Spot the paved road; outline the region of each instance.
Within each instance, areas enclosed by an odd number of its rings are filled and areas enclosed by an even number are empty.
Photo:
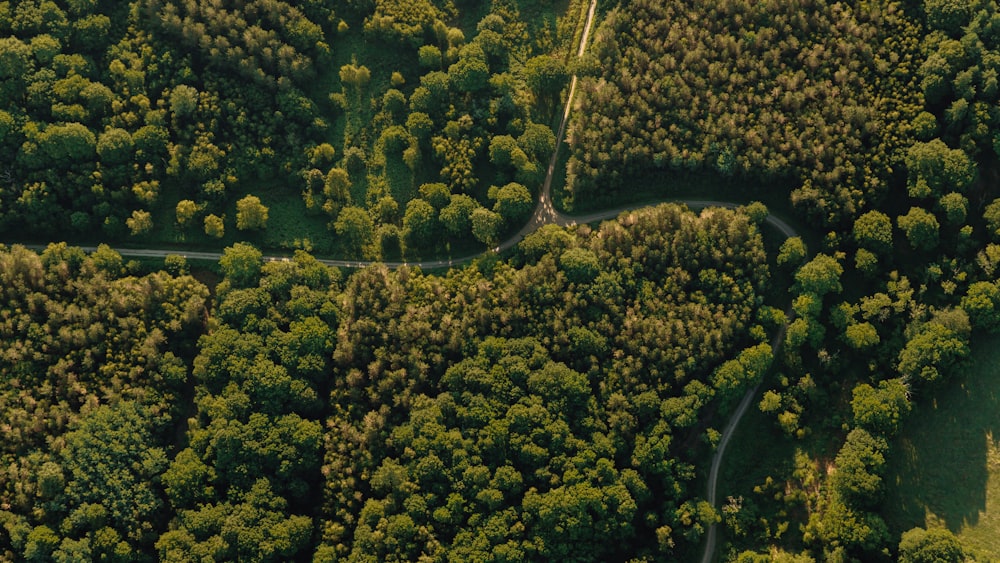
[[[759,381],[754,387],[747,391],[724,429],[712,459],[708,482],[706,499],[713,507],[717,507],[717,493],[718,477],[724,455],[729,442],[750,405],[754,403],[761,384]],[[717,524],[712,523],[706,533],[705,548],[700,563],[710,563],[714,561],[717,548],[718,538]],[[787,325],[783,325],[773,338],[771,344],[773,352],[776,357],[784,338]],[[793,313],[790,306],[785,310],[787,319],[791,320]],[[791,228],[787,231],[779,227],[787,236],[795,236]]]

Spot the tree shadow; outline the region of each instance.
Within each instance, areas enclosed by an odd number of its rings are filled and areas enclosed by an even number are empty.
[[[893,444],[886,474],[887,495],[882,514],[893,533],[900,533],[916,526],[925,526],[931,523],[943,524],[956,533],[964,527],[976,525],[987,508],[987,488],[989,476],[989,450],[996,450],[1000,436],[1000,337],[973,341],[973,356],[969,368],[935,391],[924,391],[922,396],[916,397],[916,404],[900,436]]]

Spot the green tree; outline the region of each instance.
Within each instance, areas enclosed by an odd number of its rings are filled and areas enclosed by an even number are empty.
[[[821,297],[829,293],[839,293],[842,289],[840,278],[844,269],[834,257],[824,254],[818,254],[809,262],[803,265],[795,274],[795,290],[801,293],[812,293]]]
[[[862,507],[871,507],[877,504],[882,492],[882,479],[881,475],[884,470],[885,456],[888,446],[884,439],[873,436],[864,429],[856,428],[849,433],[846,441],[835,459],[836,469],[831,478],[831,485],[851,506]]]
[[[1000,238],[1000,198],[998,198],[989,203],[986,207],[983,213],[983,217],[986,222],[987,227],[990,238],[994,240]]]
[[[439,217],[439,221],[446,231],[453,237],[461,237],[471,234],[471,216],[475,209],[482,207],[471,197],[464,194],[451,194],[449,204],[440,210]]]
[[[193,116],[198,107],[199,97],[199,92],[193,87],[183,84],[179,84],[172,89],[169,99],[171,112],[178,119],[184,119]]]
[[[899,545],[899,563],[963,563],[969,559],[960,542],[951,531],[945,528],[936,528],[926,529],[917,527],[903,533]]]
[[[575,283],[588,283],[594,280],[600,271],[600,263],[598,257],[590,250],[582,248],[572,248],[565,251],[560,255],[559,262],[561,268],[566,274],[568,280]]]
[[[98,156],[103,164],[110,165],[118,165],[130,163],[133,159],[134,143],[131,135],[125,129],[108,127],[98,138],[96,148]]]
[[[867,322],[851,323],[845,329],[845,340],[853,349],[863,350],[872,348],[880,343],[880,338],[877,331],[873,325]]]
[[[920,207],[911,207],[908,213],[897,218],[897,224],[905,233],[912,247],[919,250],[933,250],[939,242],[939,222],[933,214]]]
[[[569,73],[563,61],[558,57],[547,55],[540,55],[530,58],[525,64],[525,78],[530,89],[544,111],[551,111],[557,104],[559,95],[569,82]]]
[[[374,224],[369,214],[362,208],[350,206],[341,210],[334,224],[335,232],[342,238],[347,249],[357,255],[365,256],[367,248],[371,245],[375,229]]]
[[[39,137],[38,146],[40,151],[48,158],[48,162],[61,168],[65,168],[74,163],[92,161],[96,154],[97,141],[95,136],[85,125],[78,123],[68,123],[64,125],[50,125]]]
[[[441,51],[437,46],[431,45],[422,45],[418,51],[418,60],[420,67],[429,70],[442,70],[442,55]]]
[[[807,248],[802,238],[797,236],[787,238],[782,244],[779,250],[779,253],[776,259],[778,265],[788,265],[793,268],[799,267],[804,261],[808,253]]]
[[[976,165],[962,149],[951,149],[939,138],[926,143],[915,143],[907,152],[906,163],[909,175],[908,187],[911,197],[923,198],[933,196],[937,197],[949,191],[964,191],[976,177]]]
[[[944,31],[950,34],[958,34],[964,26],[968,24],[976,9],[977,3],[958,0],[924,0],[923,5],[928,24],[933,27]]]
[[[1000,332],[1000,288],[993,282],[980,281],[972,283],[969,287],[966,294],[961,300],[961,306],[968,314],[973,327],[992,333]]]
[[[163,450],[153,445],[150,415],[144,408],[130,402],[121,402],[113,406],[101,406],[83,418],[77,427],[65,436],[66,445],[62,452],[62,462],[67,474],[66,495],[71,506],[80,506],[89,503],[99,504],[105,508],[112,528],[136,543],[153,532],[153,522],[161,512],[162,502],[158,489],[153,482],[167,466],[167,459]]]
[[[328,200],[323,204],[323,209],[332,216],[339,215],[342,208],[350,203],[351,199],[351,194],[350,190],[352,185],[348,172],[342,168],[332,168],[326,175],[324,183],[324,194]]]
[[[502,217],[506,226],[517,225],[525,221],[530,215],[534,206],[534,201],[529,191],[524,185],[517,183],[509,183],[500,188],[492,187],[489,191],[490,197],[495,200],[494,211]]]
[[[499,214],[482,207],[478,207],[470,214],[471,226],[473,235],[476,239],[490,247],[494,247],[499,241],[499,234],[503,223],[503,219]]]
[[[204,219],[204,228],[206,235],[216,238],[222,238],[225,232],[223,219],[215,214],[209,214]]]
[[[148,211],[142,210],[135,210],[130,217],[126,220],[126,224],[133,236],[140,236],[149,232],[153,226],[152,216]]]
[[[918,381],[933,383],[955,371],[969,354],[969,348],[965,337],[939,322],[932,321],[921,325],[899,353],[897,369],[907,382]]]
[[[448,76],[450,84],[458,93],[473,93],[481,91],[487,86],[487,82],[490,75],[485,55],[481,47],[473,43],[462,48],[457,62],[451,65],[448,70]]]
[[[176,219],[179,225],[183,226],[187,226],[191,221],[198,210],[197,204],[191,200],[186,199],[178,202],[175,209]]]
[[[894,436],[898,430],[902,421],[911,410],[911,404],[908,398],[909,391],[902,379],[896,378],[879,382],[877,389],[866,383],[857,385],[853,390],[853,397],[851,404],[855,424],[877,435]]]
[[[442,183],[429,183],[420,185],[419,191],[421,198],[431,204],[437,210],[441,210],[450,204],[452,196],[446,185]]]
[[[256,286],[263,264],[263,257],[261,252],[252,245],[240,242],[225,249],[219,263],[226,280],[235,288]]]
[[[534,161],[539,162],[547,160],[551,155],[555,148],[555,136],[551,128],[545,125],[537,123],[529,123],[525,128],[523,133],[517,139],[518,144]]]
[[[407,205],[403,220],[403,235],[408,246],[415,249],[424,247],[433,243],[438,230],[437,212],[432,205],[423,199],[418,198],[410,201]]]
[[[881,253],[889,252],[892,248],[892,221],[888,216],[879,211],[869,211],[856,219],[853,228],[853,236],[858,245],[869,250]]]
[[[962,194],[955,192],[951,192],[942,196],[939,200],[939,207],[944,214],[945,220],[948,224],[955,226],[962,225],[966,219],[968,207],[968,199]]]
[[[236,222],[238,230],[264,229],[267,223],[269,211],[267,207],[263,205],[257,196],[248,195],[237,201],[237,217]]]

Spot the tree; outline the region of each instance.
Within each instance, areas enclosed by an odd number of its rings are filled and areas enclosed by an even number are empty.
[[[965,221],[967,215],[968,203],[968,199],[962,194],[955,192],[951,192],[942,196],[939,200],[940,209],[944,212],[945,220],[949,225],[962,225]]]
[[[499,235],[500,229],[503,223],[503,219],[499,214],[482,207],[477,207],[470,215],[472,232],[476,239],[490,247],[495,246],[499,241]]]
[[[916,527],[903,533],[899,545],[899,563],[962,563],[969,560],[960,542],[948,528],[935,528],[927,529]]]
[[[921,325],[899,353],[897,369],[907,382],[920,381],[933,384],[943,377],[949,375],[962,363],[969,353],[967,341],[963,336],[939,322],[931,321]]]
[[[960,0],[924,0],[923,5],[929,25],[950,34],[957,34],[969,21],[976,10],[977,3]]]
[[[569,74],[562,60],[558,57],[547,55],[541,55],[530,58],[525,65],[525,77],[529,87],[537,100],[542,107],[550,111],[556,104],[559,94],[569,81]]]
[[[524,132],[519,136],[517,141],[519,146],[536,162],[540,162],[548,159],[555,149],[555,136],[551,128],[545,125],[537,123],[529,123],[525,128]]]
[[[310,163],[313,167],[318,168],[329,166],[334,160],[336,152],[333,146],[328,143],[321,143],[312,149],[309,153]]]
[[[34,69],[34,63],[30,46],[16,37],[7,35],[0,39],[0,80],[6,81],[10,80],[23,85],[26,80],[32,73]]]
[[[448,70],[449,82],[456,91],[462,93],[475,93],[485,88],[490,75],[486,60],[485,54],[480,46],[474,43],[470,43],[462,48],[457,62],[451,65]]]
[[[439,213],[439,221],[446,231],[453,237],[461,237],[471,234],[471,216],[474,210],[481,207],[472,197],[464,194],[454,194],[450,196],[450,201]]]
[[[176,219],[179,225],[184,226],[188,225],[198,210],[197,204],[191,200],[186,199],[178,202],[175,209]]]
[[[198,107],[199,97],[199,92],[193,87],[183,84],[179,84],[172,90],[169,98],[171,111],[177,119],[183,119],[192,116]]]
[[[909,389],[902,379],[896,378],[879,382],[877,389],[864,382],[853,389],[853,397],[851,404],[855,425],[876,434],[890,437],[896,434],[903,419],[911,411],[911,405],[908,397]]]
[[[241,230],[260,229],[264,229],[267,223],[269,211],[267,207],[263,205],[257,196],[248,195],[237,201],[237,229]]]
[[[876,273],[879,263],[879,259],[877,255],[870,251],[864,248],[859,248],[855,254],[855,267],[862,273],[870,276]]]
[[[834,257],[824,254],[819,254],[809,262],[805,264],[796,272],[794,289],[800,293],[812,293],[821,297],[829,293],[839,293],[842,289],[840,278],[844,269]]]
[[[85,126],[79,123],[68,123],[64,125],[50,125],[39,137],[38,145],[41,152],[47,156],[49,164],[65,168],[75,163],[92,161],[95,157],[97,140],[93,133]]]
[[[351,194],[350,190],[352,185],[348,171],[342,168],[335,167],[330,170],[325,177],[324,186],[324,195],[328,198],[323,207],[324,210],[333,216],[339,215],[341,209],[351,201]]]
[[[167,466],[167,459],[163,449],[153,446],[150,414],[142,407],[126,400],[112,406],[102,405],[82,419],[75,429],[65,436],[66,445],[62,452],[62,463],[67,475],[66,495],[72,508],[91,503],[103,506],[114,529],[136,543],[153,530],[153,521],[161,510],[162,502],[158,488],[152,483]]]
[[[892,221],[888,216],[879,211],[869,211],[856,219],[853,228],[853,236],[858,245],[868,250],[883,253],[891,250],[893,238],[892,233]]]
[[[600,263],[597,257],[591,250],[582,248],[572,248],[565,251],[560,255],[559,262],[561,268],[566,274],[567,279],[574,283],[588,283],[594,280],[594,279],[600,271]]]
[[[911,207],[908,213],[897,218],[897,224],[905,233],[912,247],[918,250],[933,250],[939,242],[939,224],[935,216],[924,209],[919,207]]]
[[[223,238],[225,231],[223,218],[220,217],[214,214],[209,214],[204,219],[204,228],[206,235],[216,238]]]
[[[527,219],[534,207],[534,201],[528,189],[521,184],[511,182],[499,188],[492,187],[489,191],[490,197],[495,200],[494,211],[500,215],[507,226],[520,224]]]
[[[802,264],[808,253],[807,248],[801,237],[788,237],[781,245],[776,261],[779,266],[786,264],[795,269]]]
[[[371,245],[374,232],[374,224],[368,213],[362,208],[350,206],[341,210],[334,224],[335,232],[342,238],[347,249],[357,255],[365,255],[367,248]]]
[[[975,179],[976,165],[962,149],[951,149],[939,138],[926,143],[916,142],[907,152],[906,163],[909,175],[908,188],[911,197],[923,198],[933,196],[937,197],[949,191],[963,192]]]
[[[407,205],[403,220],[403,235],[406,240],[408,247],[419,248],[432,243],[438,229],[437,213],[432,205],[423,199],[418,198],[410,201]]]
[[[237,288],[244,287],[251,287],[256,285],[263,265],[263,257],[261,252],[252,245],[240,242],[224,249],[223,254],[219,262],[223,274],[233,287]]]
[[[867,322],[851,323],[845,329],[845,340],[852,348],[860,350],[869,349],[875,346],[880,342],[880,338],[874,326]]]
[[[423,45],[418,50],[418,60],[420,67],[429,70],[442,70],[442,55],[441,51],[437,46],[431,45]]]
[[[130,217],[126,220],[126,224],[133,236],[139,236],[147,233],[152,229],[153,225],[151,214],[147,211],[143,210],[135,210]]]
[[[98,156],[103,164],[110,165],[119,165],[129,163],[133,160],[134,143],[131,135],[125,129],[108,127],[98,138],[96,148]]]
[[[972,283],[969,287],[966,294],[961,300],[961,308],[967,312],[974,328],[996,333],[1000,328],[1000,288],[993,282],[980,281]]]
[[[857,507],[870,507],[876,505],[882,492],[882,481],[881,474],[884,469],[885,459],[884,454],[889,449],[885,439],[874,437],[864,429],[856,428],[848,434],[846,442],[838,453],[835,461],[836,470],[831,477],[831,485],[849,505]]]
[[[452,197],[446,185],[442,183],[429,183],[420,185],[419,191],[421,198],[431,204],[437,210],[441,210],[450,204]]]

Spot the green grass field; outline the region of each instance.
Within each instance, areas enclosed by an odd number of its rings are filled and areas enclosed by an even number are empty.
[[[964,545],[980,553],[990,560],[1000,559],[1000,336],[974,340],[972,364],[962,378],[951,380],[951,385],[932,396],[916,396],[916,406],[901,435],[893,444],[886,477],[887,493],[883,514],[893,533],[900,533],[916,526],[945,526],[959,535]]]

